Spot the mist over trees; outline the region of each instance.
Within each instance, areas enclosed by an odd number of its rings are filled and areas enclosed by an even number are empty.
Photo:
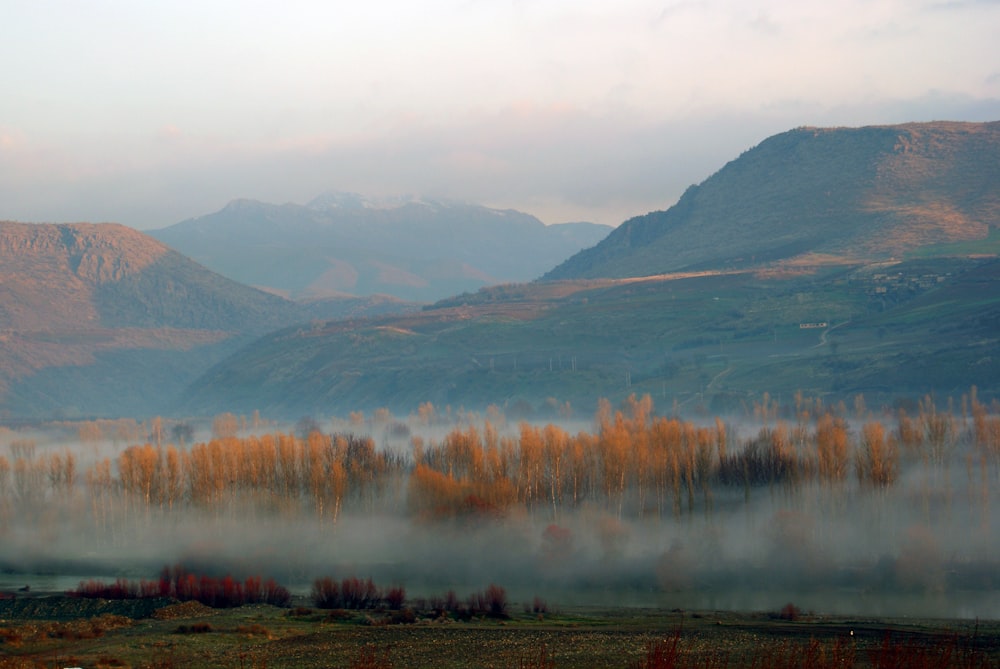
[[[327,424],[307,417],[287,432],[254,416],[219,415],[199,440],[188,423],[109,421],[81,423],[71,444],[5,430],[6,450],[0,454],[0,566],[7,569],[110,570],[156,569],[177,562],[212,564],[239,578],[262,572],[305,584],[322,574],[361,575],[402,583],[411,591],[477,582],[501,582],[513,589],[548,587],[568,597],[646,596],[683,599],[684,593],[767,592],[850,590],[875,598],[891,592],[917,596],[928,606],[958,607],[961,598],[998,590],[996,497],[1000,480],[1000,411],[979,401],[975,389],[943,409],[928,397],[911,407],[871,412],[860,395],[851,408],[797,395],[792,406],[780,406],[765,394],[746,416],[691,419],[657,413],[650,396],[630,397],[617,407],[603,400],[590,425],[514,423],[493,407],[486,415],[443,412],[428,403],[406,420],[381,410],[367,419],[360,413]],[[975,599],[975,615],[1000,615]]]

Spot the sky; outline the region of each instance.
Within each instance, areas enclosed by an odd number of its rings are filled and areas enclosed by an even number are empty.
[[[935,120],[1000,121],[1000,0],[508,0],[368,0],[364,3],[321,0],[173,0],[169,3],[128,0],[4,0],[0,30],[0,220],[43,222],[111,221],[150,230],[216,211],[234,198],[303,203],[326,191],[450,198],[532,213],[547,223],[583,220],[616,225],[629,217],[669,207],[680,194],[768,136],[800,126],[859,126]]]

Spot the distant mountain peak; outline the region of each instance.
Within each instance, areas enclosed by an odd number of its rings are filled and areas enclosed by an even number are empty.
[[[534,216],[511,209],[498,209],[461,201],[412,195],[377,197],[330,190],[304,204],[269,204],[248,199],[234,200],[220,211],[150,233],[175,249],[232,279],[294,298],[341,294],[365,295],[386,293],[407,301],[433,301],[458,293],[474,291],[488,284],[532,280],[577,251],[597,243],[610,231],[610,227],[593,225],[546,226]]]
[[[221,211],[232,213],[237,213],[243,211],[258,209],[265,206],[271,206],[266,203],[256,200],[248,198],[237,198],[227,203]]]
[[[326,191],[309,201],[305,206],[310,209],[319,211],[342,210],[360,210],[364,209],[379,210],[394,210],[413,204],[435,207],[446,206],[451,203],[426,198],[411,194],[384,196],[366,196],[352,192]]]

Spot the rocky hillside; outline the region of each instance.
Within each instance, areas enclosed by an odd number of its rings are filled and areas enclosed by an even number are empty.
[[[329,296],[387,294],[403,300],[429,301],[499,283],[533,280],[579,250],[596,244],[610,232],[610,227],[582,222],[547,226],[528,214],[461,203],[402,198],[377,201],[350,194],[326,193],[306,205],[277,205],[238,199],[215,213],[150,232],[152,236],[217,272],[241,282],[296,299]]]
[[[853,262],[887,260],[929,245],[986,239],[1000,224],[1000,123],[959,123],[941,122],[855,128],[799,128],[769,138],[729,163],[700,185],[690,187],[673,208],[630,219],[595,247],[582,251],[546,275],[546,279],[644,276],[676,271],[754,267],[780,260],[798,259],[810,262],[825,258]]]
[[[123,226],[111,224],[25,224],[0,221],[0,415],[21,417],[82,414],[125,415],[149,412],[166,405],[187,382],[241,343],[269,330],[310,319],[310,309],[329,318],[335,310],[329,305],[303,306],[216,275],[149,236]]]

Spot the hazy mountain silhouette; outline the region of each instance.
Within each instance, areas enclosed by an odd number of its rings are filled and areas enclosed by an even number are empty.
[[[277,205],[238,199],[217,212],[149,233],[209,268],[235,280],[294,298],[339,295],[388,294],[404,300],[429,301],[499,283],[532,280],[581,249],[598,243],[612,228],[583,222],[546,226],[532,216],[511,210],[500,210],[464,203],[403,197],[375,200],[352,194],[328,192],[305,205]]]
[[[399,411],[413,410],[421,401],[476,408],[490,403],[536,407],[567,400],[589,412],[598,398],[648,392],[668,404],[746,410],[765,390],[789,400],[795,392],[847,399],[864,392],[872,402],[891,403],[930,392],[959,394],[976,384],[983,393],[1000,392],[1000,265],[996,260],[1000,237],[1000,123],[933,123],[851,129],[801,128],[766,139],[683,196],[674,208],[629,220],[594,247],[581,252],[544,276],[547,281],[495,287],[441,301],[417,314],[344,325],[333,321],[308,333],[282,332],[263,338],[199,379],[187,395],[188,405],[293,414],[386,406]]]

